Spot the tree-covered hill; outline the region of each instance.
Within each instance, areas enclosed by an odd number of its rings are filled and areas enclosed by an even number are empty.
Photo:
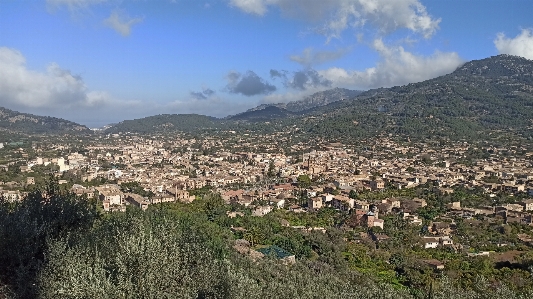
[[[248,111],[229,117],[228,120],[235,121],[246,121],[257,122],[261,121],[266,122],[271,121],[275,119],[280,119],[285,118],[296,115],[296,114],[289,111],[285,109],[274,106],[267,106],[262,109]]]
[[[171,131],[194,131],[211,128],[217,125],[219,121],[217,118],[195,114],[164,114],[131,120],[126,120],[110,127],[105,130],[106,133],[127,132],[145,133]]]
[[[360,137],[384,133],[388,133],[418,137],[469,138],[479,137],[491,130],[513,130],[519,133],[528,135],[533,124],[533,61],[511,55],[500,55],[485,59],[468,62],[450,74],[422,82],[395,87],[370,90],[352,99],[317,108],[308,113],[303,125],[309,133],[327,136],[344,137]]]
[[[58,118],[45,116],[40,116],[29,114],[19,112],[0,107],[0,128],[2,131],[38,134],[46,133],[59,134],[67,133],[78,134],[90,134],[91,130],[85,126],[66,120]]]

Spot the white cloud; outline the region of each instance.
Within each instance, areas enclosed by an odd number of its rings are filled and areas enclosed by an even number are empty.
[[[104,20],[104,24],[109,27],[113,29],[120,34],[125,37],[130,35],[132,26],[143,21],[143,18],[131,18],[124,14],[116,10],[111,13],[110,17]]]
[[[0,49],[0,98],[2,103],[35,108],[56,105],[69,105],[73,103],[83,103],[86,99],[86,88],[81,78],[73,75],[68,71],[60,68],[57,64],[53,63],[49,65],[45,73],[28,70],[25,65],[26,62],[24,56],[19,52],[13,49],[2,47]]]
[[[265,14],[267,10],[267,5],[274,1],[266,0],[230,0],[230,5],[238,8],[244,11],[244,12],[261,16]]]
[[[62,6],[66,6],[70,9],[72,10],[80,8],[84,8],[97,4],[109,1],[110,0],[46,0],[47,4],[56,7]]]
[[[112,117],[115,111],[137,106],[141,107],[139,102],[123,101],[115,99],[105,91],[89,91],[81,77],[74,75],[69,71],[62,68],[57,63],[50,63],[44,73],[26,68],[26,59],[19,51],[10,48],[0,47],[0,106],[23,112],[41,115],[48,115],[86,123],[90,123],[99,118]]]
[[[44,72],[28,69],[26,65],[26,59],[19,51],[10,48],[0,47],[0,106],[21,112],[58,117],[77,122],[93,127],[97,127],[114,122],[164,113],[199,113],[214,116],[221,117],[240,112],[252,107],[252,103],[242,103],[238,104],[216,96],[215,91],[205,87],[202,92],[207,98],[202,100],[196,100],[189,97],[167,103],[160,103],[153,101],[135,101],[118,99],[105,91],[89,90],[81,78],[62,68],[55,63],[51,63]]]
[[[522,29],[522,32],[514,38],[507,38],[504,33],[499,33],[494,41],[496,47],[500,54],[507,54],[521,56],[528,59],[533,60],[533,31],[529,29]]]
[[[436,52],[430,56],[423,56],[414,54],[407,51],[402,46],[392,47],[386,46],[381,39],[376,39],[372,46],[379,54],[380,58],[376,66],[362,71],[352,70],[347,70],[337,67],[319,71],[320,75],[333,82],[333,86],[350,88],[355,89],[364,89],[402,85],[409,83],[419,82],[452,72],[464,62],[456,52]]]
[[[316,92],[324,90],[326,88],[309,88],[309,89],[298,91],[291,91],[281,94],[273,94],[265,96],[260,102],[262,104],[269,104],[286,103],[301,100],[310,95]]]
[[[319,1],[289,0],[230,0],[230,5],[235,6],[245,12],[262,16],[267,12],[269,6],[277,6],[286,15],[293,17],[324,22],[318,31],[328,37],[328,41],[333,38],[340,38],[342,32],[349,28],[358,28],[369,25],[378,30],[379,34],[387,34],[402,28],[406,28],[427,38],[431,37],[436,31],[441,20],[432,18],[427,12],[425,7],[417,0],[323,0]]]

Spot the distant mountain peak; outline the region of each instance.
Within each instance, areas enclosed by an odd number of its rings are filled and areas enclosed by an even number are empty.
[[[514,76],[521,76],[523,75],[530,76],[533,70],[533,65],[531,60],[518,56],[505,54],[501,54],[496,56],[492,56],[484,59],[470,61],[465,63],[452,73],[452,75],[469,75],[489,77]]]

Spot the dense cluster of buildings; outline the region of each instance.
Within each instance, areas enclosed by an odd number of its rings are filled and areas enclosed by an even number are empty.
[[[400,144],[387,138],[381,138],[372,144],[357,148],[338,143],[309,146],[302,144],[292,144],[284,149],[274,142],[275,137],[242,136],[230,141],[211,137],[200,139],[177,137],[163,139],[124,135],[114,135],[91,142],[83,151],[52,157],[43,157],[38,154],[44,150],[38,144],[33,147],[34,158],[23,152],[26,163],[0,165],[0,171],[6,171],[11,167],[19,167],[20,172],[27,174],[24,182],[0,181],[0,195],[10,201],[20,200],[25,194],[24,187],[35,183],[32,176],[34,166],[52,166],[61,183],[73,183],[71,190],[76,194],[99,199],[105,211],[122,210],[129,204],[145,209],[152,204],[177,201],[192,202],[195,198],[190,191],[208,187],[219,193],[227,203],[237,203],[253,209],[253,215],[262,216],[276,208],[299,212],[315,211],[327,206],[351,213],[351,226],[384,227],[384,221],[377,216],[401,212],[404,218],[412,224],[421,225],[422,221],[416,214],[416,210],[427,205],[422,198],[390,198],[377,202],[365,202],[352,195],[363,192],[379,192],[387,188],[406,189],[429,183],[436,192],[450,193],[458,186],[469,188],[482,188],[490,197],[498,193],[533,195],[533,170],[530,153],[521,148],[473,148],[483,152],[485,156],[464,162],[474,146],[464,143],[438,148],[425,144],[406,143]],[[503,216],[507,222],[532,223],[533,200],[529,199],[513,204],[485,207],[462,207],[459,202],[449,205],[449,216],[472,217],[479,214]],[[447,234],[439,233],[439,237],[431,236],[425,242],[425,248],[453,245]],[[124,191],[120,184],[135,182],[151,196],[144,196]],[[304,176],[313,183],[303,187],[298,180]],[[52,149],[64,152],[69,148],[65,145],[56,145]]]

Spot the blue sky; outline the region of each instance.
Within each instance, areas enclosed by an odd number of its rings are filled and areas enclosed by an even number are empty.
[[[196,113],[221,117],[240,112],[263,103],[287,102],[300,99],[315,92],[336,87],[364,90],[379,87],[387,87],[422,81],[451,72],[465,61],[506,53],[533,59],[533,1],[527,0],[176,0],[56,0],[30,1],[0,0],[0,106],[19,111],[60,117],[94,127],[118,121],[163,113]]]

